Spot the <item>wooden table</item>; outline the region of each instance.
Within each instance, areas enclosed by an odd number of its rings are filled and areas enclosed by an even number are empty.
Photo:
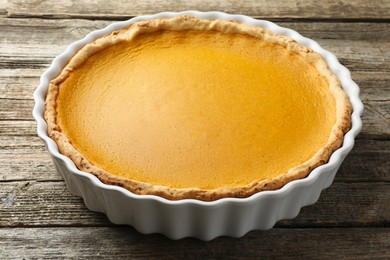
[[[193,1],[112,1],[64,0],[50,1],[0,0],[0,259],[11,258],[101,257],[192,258],[284,257],[317,258],[341,257],[354,259],[361,257],[390,258],[390,37],[390,0],[294,1],[290,0],[278,1]],[[168,10],[177,11],[195,9],[203,11],[218,10],[230,13],[239,13],[274,21],[282,26],[289,27],[317,41],[325,48],[336,54],[342,63],[351,70],[353,78],[361,88],[361,97],[365,105],[363,120],[364,125],[353,150],[342,166],[332,186],[323,193],[317,204],[303,208],[299,216],[292,220],[280,221],[273,229],[266,231],[253,231],[239,239],[222,237],[207,243],[190,238],[173,242],[161,235],[141,235],[129,226],[115,226],[108,221],[105,215],[89,211],[80,198],[73,196],[68,192],[62,179],[56,172],[42,141],[36,136],[36,126],[31,115],[33,104],[32,93],[38,84],[40,76],[50,64],[53,58],[62,52],[67,45],[93,30],[101,28],[115,20],[124,20],[137,15],[154,13]]]

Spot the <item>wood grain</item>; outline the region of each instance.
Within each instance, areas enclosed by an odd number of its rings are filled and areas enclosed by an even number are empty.
[[[37,134],[36,124],[34,120],[33,122],[31,117],[29,120],[0,120],[0,139],[2,135],[3,136],[36,136]]]
[[[103,214],[90,212],[84,205],[81,199],[70,194],[67,190],[64,182],[48,182],[22,181],[20,182],[0,182],[0,222],[0,226],[5,227],[32,226],[73,226],[110,225]],[[281,221],[277,226],[282,227],[323,227],[384,226],[390,224],[390,213],[389,209],[390,199],[390,183],[378,182],[370,183],[335,183],[321,195],[320,200],[314,205],[303,208],[297,219]]]
[[[300,18],[313,19],[374,20],[390,19],[390,14],[388,10],[390,6],[389,2],[385,0],[378,0],[368,2],[364,0],[315,1],[303,0],[298,1],[290,0],[281,1],[253,0],[238,1],[228,0],[219,0],[211,1],[203,0],[177,1],[173,0],[163,1],[138,1],[134,0],[128,1],[123,0],[117,1],[105,1],[103,0],[91,1],[84,0],[80,1],[72,0],[46,1],[39,1],[39,5],[36,1],[12,0],[6,4],[0,5],[0,13],[7,17],[35,17],[57,19],[75,18],[94,19],[120,19],[129,18],[138,15],[151,14],[164,11],[181,11],[188,10],[211,11],[221,11],[234,14],[238,13],[256,17],[272,19],[296,19]]]
[[[172,241],[160,235],[142,235],[128,227],[65,228],[0,228],[0,246],[3,257],[12,259],[25,257],[44,258],[103,258],[116,259],[120,258],[175,259],[275,259],[337,259],[341,258],[346,259],[390,259],[389,228],[354,228],[347,231],[343,228],[289,229],[274,229],[267,231],[253,231],[240,239],[233,239],[225,237],[221,237],[209,242],[204,242],[189,238],[176,241]]]

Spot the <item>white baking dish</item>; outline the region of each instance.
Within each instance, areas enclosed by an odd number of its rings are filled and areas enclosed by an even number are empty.
[[[302,207],[315,203],[318,199],[322,190],[330,186],[340,165],[353,146],[355,138],[362,126],[360,116],[363,109],[363,105],[359,98],[359,87],[352,81],[349,70],[341,65],[333,54],[321,48],[318,43],[302,36],[293,30],[284,28],[268,21],[258,20],[242,15],[231,15],[219,12],[207,12],[187,11],[178,13],[166,12],[148,16],[140,16],[126,21],[114,23],[103,29],[92,32],[83,39],[72,44],[60,55],[54,59],[52,64],[49,68],[41,77],[40,84],[34,94],[35,103],[33,115],[37,122],[38,134],[44,141],[58,171],[64,178],[71,193],[83,197],[86,205],[90,210],[104,212],[114,224],[129,224],[142,233],[161,233],[172,239],[179,239],[185,237],[193,237],[205,240],[210,240],[221,235],[239,237],[252,230],[265,230],[273,227],[278,220],[293,218],[297,215]],[[83,46],[103,36],[137,21],[166,17],[172,17],[186,14],[192,15],[205,19],[222,19],[233,20],[262,27],[289,37],[321,54],[327,62],[329,67],[339,79],[343,87],[349,96],[353,108],[352,121],[352,128],[345,136],[342,147],[333,153],[328,163],[313,170],[308,177],[288,183],[282,189],[271,191],[262,191],[247,198],[225,198],[210,202],[188,199],[172,201],[157,196],[147,195],[138,195],[118,186],[107,185],[91,174],[78,170],[73,162],[68,158],[59,153],[57,145],[47,134],[47,126],[43,116],[45,105],[45,98],[50,80],[56,77],[74,54]]]

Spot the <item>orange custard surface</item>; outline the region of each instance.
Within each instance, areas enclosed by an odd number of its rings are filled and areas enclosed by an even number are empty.
[[[59,125],[74,147],[93,164],[115,175],[147,183],[177,188],[190,188],[210,189],[238,187],[257,181],[274,177],[285,173],[290,169],[307,161],[327,142],[332,128],[335,123],[335,102],[329,91],[329,85],[325,78],[299,55],[291,52],[278,45],[267,43],[249,36],[208,31],[159,31],[138,36],[133,41],[116,44],[93,55],[74,71],[61,85],[57,100],[57,109]]]

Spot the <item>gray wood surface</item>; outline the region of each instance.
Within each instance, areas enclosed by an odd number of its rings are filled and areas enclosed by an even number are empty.
[[[0,259],[23,258],[91,257],[176,258],[236,258],[240,257],[256,258],[260,257],[307,258],[390,258],[390,26],[390,0],[367,1],[359,0],[322,1],[294,0],[280,1],[150,1],[78,1],[70,0],[48,1],[0,0]],[[60,53],[72,42],[83,37],[90,31],[101,28],[115,20],[121,20],[135,16],[169,10],[178,11],[189,9],[205,11],[217,10],[273,20],[319,42],[325,48],[336,54],[340,61],[351,70],[352,76],[361,88],[361,97],[365,105],[363,120],[364,125],[354,148],[341,167],[332,186],[323,192],[319,201],[314,205],[303,208],[298,218],[281,221],[270,231],[254,231],[239,239],[222,237],[209,242],[187,239],[172,241],[160,235],[142,235],[130,227],[112,225],[103,214],[89,211],[83,203],[82,199],[71,195],[67,190],[62,178],[56,172],[53,164],[43,144],[36,135],[35,124],[31,115],[33,104],[32,94],[39,82],[39,77],[50,64],[53,58]]]
[[[71,195],[62,181],[55,180],[51,181],[25,181],[3,183],[0,192],[0,196],[3,200],[0,209],[0,226],[14,227],[57,226],[74,226],[109,225],[103,214],[90,212],[82,203],[82,199]],[[389,206],[390,190],[390,184],[382,182],[375,182],[370,185],[363,183],[346,183],[338,182],[333,184],[331,188],[325,190],[317,204],[303,208],[301,214],[296,219],[280,221],[276,227],[333,227],[384,226],[389,217],[389,212],[385,210]]]
[[[380,0],[368,1],[364,0],[314,1],[302,0],[298,1],[290,0],[279,1],[259,0],[246,0],[242,1],[230,0],[202,0],[178,1],[174,0],[160,1],[147,0],[143,1],[132,0],[128,1],[124,0],[113,1],[99,0],[94,1],[82,0],[39,1],[9,0],[7,4],[0,5],[0,13],[8,17],[39,17],[60,19],[69,18],[104,19],[120,19],[127,18],[138,15],[149,14],[165,11],[179,11],[188,10],[211,11],[221,11],[234,14],[243,14],[259,18],[276,19],[332,19],[359,20],[363,19],[382,20],[390,18],[390,14],[387,8],[389,4],[387,0]]]
[[[70,228],[65,227],[43,228],[0,228],[0,247],[3,257],[20,259],[22,255],[29,257],[33,256],[37,258],[105,258],[115,259],[122,258],[169,259],[252,259],[317,259],[321,258],[328,259],[360,259],[368,257],[374,259],[389,259],[390,252],[388,228],[355,228],[347,230],[343,228],[334,228],[330,229],[318,228],[274,229],[262,232],[250,232],[244,238],[236,239],[221,237],[209,242],[204,242],[190,238],[174,241],[167,239],[161,235],[143,235],[138,233],[131,227],[98,227],[82,228],[78,227]]]

